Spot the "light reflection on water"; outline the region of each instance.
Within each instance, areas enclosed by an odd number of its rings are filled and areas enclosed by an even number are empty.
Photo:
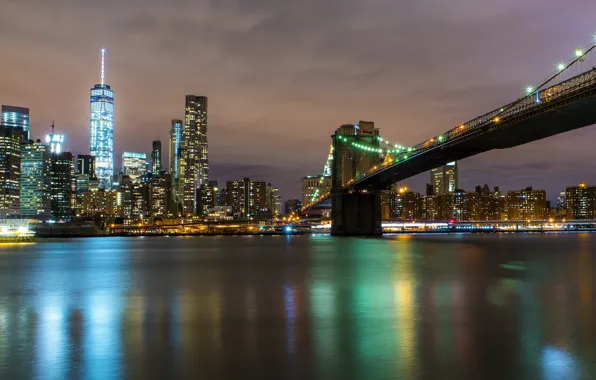
[[[382,239],[337,239],[326,236],[180,239],[134,238],[51,240],[11,248],[0,255],[0,378],[74,379],[135,378],[145,379],[250,377],[297,378],[531,378],[560,379],[589,378],[595,376],[594,283],[596,235],[584,234],[522,235],[394,236]]]

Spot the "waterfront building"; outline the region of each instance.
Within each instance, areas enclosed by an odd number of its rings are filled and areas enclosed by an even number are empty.
[[[110,188],[114,171],[114,93],[110,86],[105,83],[105,57],[106,49],[101,49],[101,83],[96,85],[91,89],[90,102],[90,154],[96,158],[96,174],[101,188]]]
[[[182,135],[183,124],[182,120],[174,119],[171,122],[169,138],[169,169],[172,179],[172,191],[173,201],[175,205],[181,200],[182,191],[180,181],[179,183],[180,169],[179,165],[181,152],[180,150]]]
[[[217,181],[208,181],[207,183],[202,185],[198,190],[198,194],[197,198],[198,200],[197,215],[205,216],[211,213],[215,206],[219,206],[219,189]]]
[[[162,167],[162,155],[161,142],[162,141],[156,140],[152,142],[152,148],[150,156],[151,158],[151,172],[157,174],[158,174],[163,170]]]
[[[185,107],[185,121],[182,131],[182,136],[180,144],[179,171],[179,179],[181,191],[182,203],[182,214],[189,215],[196,213],[198,203],[197,194],[197,189],[208,182],[209,167],[208,158],[207,131],[207,123],[208,119],[207,114],[207,97],[203,96],[187,95]]]
[[[565,193],[567,218],[571,220],[596,220],[596,186],[587,186],[583,181],[577,186],[567,187]]]
[[[122,155],[122,171],[124,175],[128,175],[134,183],[140,181],[141,176],[145,175],[147,171],[146,162],[146,153],[124,152]]]
[[[282,214],[282,205],[281,198],[279,193],[279,189],[272,187],[271,183],[267,183],[267,194],[268,208],[271,216],[277,216]]]
[[[54,153],[51,159],[51,181],[50,185],[51,203],[51,208],[52,216],[58,219],[71,219],[74,215],[74,204],[75,204],[73,187],[75,183],[74,176],[75,171],[73,157],[72,153],[68,152]]]
[[[25,138],[26,134],[22,128],[0,125],[0,220],[10,216],[17,216],[20,212],[20,191],[21,169],[21,141]]]
[[[321,195],[330,192],[332,183],[332,176],[307,176],[302,178],[301,182],[302,186],[302,205],[308,205],[316,194]]]
[[[109,190],[101,188],[94,188],[94,189],[77,194],[77,204],[76,213],[77,217],[84,217],[88,218],[97,217],[124,217],[123,194],[118,190],[113,189]]]
[[[267,218],[269,214],[267,203],[267,186],[265,181],[254,181],[249,178],[245,178],[240,180],[230,181],[226,182],[227,194],[227,205],[232,207],[233,214],[239,218]]]
[[[447,164],[431,170],[431,184],[434,189],[434,194],[437,195],[445,194],[449,192],[454,192],[458,187],[458,168],[456,162],[452,162]]]
[[[164,218],[171,214],[171,205],[172,201],[170,187],[171,189],[171,174],[162,171],[157,174],[152,174],[150,181],[150,189],[149,193],[150,201],[150,215],[155,218]]]
[[[285,211],[284,209],[285,214],[289,214],[293,213],[293,212],[297,214],[301,213],[302,205],[302,201],[299,199],[290,199],[285,202]]]
[[[35,141],[29,140],[21,144],[20,201],[20,215],[24,217],[45,219],[51,216],[51,154],[48,146],[44,145],[39,139]]]
[[[23,136],[25,140],[28,140],[30,135],[29,129],[30,127],[29,108],[6,105],[2,105],[1,114],[0,124],[12,128],[18,128],[22,129]]]
[[[426,195],[422,197],[422,219],[424,220],[431,221],[440,220],[439,211],[438,199],[436,195]]]
[[[547,209],[546,192],[543,190],[534,190],[531,186],[518,191],[508,191],[506,197],[507,219],[510,220],[542,220],[546,218],[547,214]]]

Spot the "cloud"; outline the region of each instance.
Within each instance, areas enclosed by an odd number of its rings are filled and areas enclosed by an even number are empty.
[[[341,124],[373,119],[385,137],[404,144],[413,144],[515,99],[526,84],[536,83],[551,72],[553,63],[570,55],[576,46],[590,40],[596,5],[579,0],[547,4],[539,0],[490,2],[421,0],[413,2],[337,0],[288,2],[272,0],[103,0],[4,1],[0,21],[0,41],[5,52],[0,64],[0,103],[30,106],[33,135],[43,135],[53,119],[65,134],[73,151],[86,152],[88,145],[89,88],[99,80],[98,47],[108,46],[107,80],[115,91],[116,113],[116,157],[123,151],[148,151],[156,136],[167,142],[170,119],[183,118],[185,94],[209,95],[209,150],[214,175],[242,177],[241,170],[268,178],[282,189],[283,198],[299,196],[299,178],[321,171],[333,131]],[[586,129],[585,134],[570,134],[509,151],[506,158],[491,153],[463,161],[461,173],[464,183],[507,182],[520,188],[533,170],[546,178],[531,178],[554,189],[573,163],[595,161],[596,153],[584,143],[596,137],[596,131]],[[552,164],[542,169],[522,164],[541,161]],[[493,166],[493,159],[504,160],[506,166]]]

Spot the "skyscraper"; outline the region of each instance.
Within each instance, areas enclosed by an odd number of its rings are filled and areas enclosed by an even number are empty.
[[[105,55],[106,49],[102,49],[101,70],[101,83],[96,85],[91,89],[90,106],[90,154],[96,157],[96,175],[100,183],[100,187],[105,188],[111,187],[112,178],[114,173],[114,94],[109,85],[105,84]]]
[[[249,178],[245,178],[241,180],[227,181],[226,185],[227,191],[227,205],[231,207],[235,216],[242,218],[262,218],[268,216],[267,185],[265,181],[254,181]]]
[[[144,153],[124,152],[122,155],[122,172],[130,177],[133,183],[140,182],[140,177],[146,174],[146,154]]]
[[[19,107],[6,105],[2,105],[1,122],[2,125],[13,128],[17,127],[22,129],[26,136],[25,138],[28,139],[29,137],[29,128],[30,124],[29,117],[29,109],[24,107]]]
[[[453,192],[458,189],[458,170],[456,162],[452,162],[447,164],[431,170],[431,184],[434,188],[434,194],[437,195],[445,194],[451,192]]]
[[[154,174],[159,174],[162,170],[162,166],[161,145],[161,141],[157,140],[156,140],[152,142],[151,161],[151,172]]]
[[[51,177],[50,173],[51,165],[51,155],[48,146],[42,144],[40,140],[35,141],[29,140],[21,145],[21,163],[20,194],[20,215],[26,217],[49,217],[51,214],[51,202],[50,195]]]
[[[81,175],[88,175],[90,180],[95,178],[95,157],[91,155],[86,155],[78,154],[77,157],[77,174]]]
[[[185,118],[185,122],[182,131],[182,135],[180,147],[180,160],[179,164],[180,178],[182,193],[182,212],[186,215],[194,213],[197,208],[197,189],[203,184],[208,183],[208,174],[209,170],[208,159],[207,136],[207,97],[204,96],[186,95]]]
[[[69,219],[74,216],[73,201],[73,189],[74,163],[72,153],[68,152],[60,152],[52,155],[51,164],[51,207],[52,215],[58,219]]]
[[[13,215],[18,215],[20,211],[20,197],[21,141],[26,134],[21,127],[9,127],[0,125],[0,219]]]

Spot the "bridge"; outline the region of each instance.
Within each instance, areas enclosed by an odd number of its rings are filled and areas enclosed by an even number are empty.
[[[409,147],[392,144],[381,136],[372,122],[342,125],[332,136],[331,154],[326,161],[325,168],[331,167],[332,189],[317,189],[310,202],[303,207],[304,213],[330,198],[332,206],[332,235],[376,235],[382,233],[381,218],[380,192],[395,183],[453,161],[459,160],[492,150],[510,148],[590,125],[596,124],[596,62],[596,41],[585,49],[577,49],[571,62],[557,64],[556,71],[536,87],[528,86],[524,94],[516,100],[459,125],[441,134]]]

